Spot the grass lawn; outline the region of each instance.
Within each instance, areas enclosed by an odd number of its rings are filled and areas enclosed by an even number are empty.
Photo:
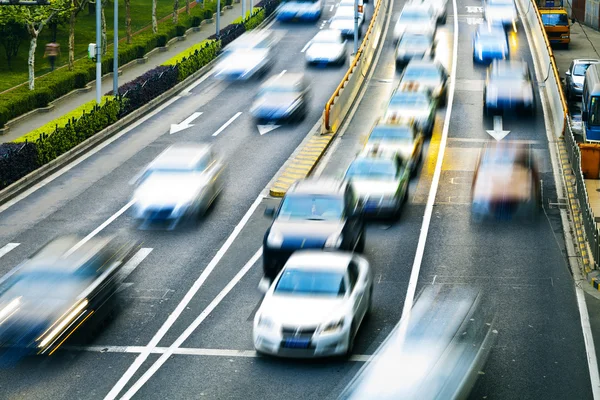
[[[3,48],[0,48],[0,92],[28,81],[27,63],[29,44],[29,40],[24,40],[21,44],[18,55],[12,59],[12,68],[9,68]],[[78,14],[75,32],[75,59],[87,57],[87,48],[89,43],[95,43],[96,39],[95,34],[95,14],[89,14],[87,7]],[[131,20],[133,33],[151,24],[151,0],[131,0]],[[35,63],[36,77],[51,71],[47,59],[43,58],[46,43],[51,42],[53,33],[47,25],[38,39]],[[57,61],[56,67],[68,64],[68,41],[69,29],[68,21],[63,25],[58,26],[56,40],[61,46],[61,55]],[[113,43],[113,38],[114,0],[109,0],[105,10],[105,14],[107,26],[107,40],[109,45]],[[157,0],[157,16],[159,20],[172,13],[173,0]],[[125,38],[125,12],[124,1],[120,0],[119,5],[119,38]],[[179,0],[179,7],[185,7],[185,0]]]

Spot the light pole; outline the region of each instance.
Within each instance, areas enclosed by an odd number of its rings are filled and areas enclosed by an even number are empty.
[[[245,19],[246,13],[246,0],[241,0],[242,4],[242,19]]]
[[[114,46],[113,74],[113,93],[115,96],[118,95],[118,69],[119,65],[118,48],[118,44],[119,40],[118,35],[118,0],[114,0],[114,24],[113,29],[114,43],[113,48]]]
[[[358,0],[355,0],[354,5],[354,9],[355,13],[354,18],[354,55],[358,54],[357,53],[358,47],[358,23],[359,19],[358,8]]]
[[[101,88],[101,47],[101,6],[102,8],[101,0],[96,0],[96,100],[98,104],[100,104],[102,91]]]
[[[220,0],[217,0],[216,26],[216,34],[217,38],[219,38],[220,26],[220,15],[221,9],[220,4],[221,4]]]

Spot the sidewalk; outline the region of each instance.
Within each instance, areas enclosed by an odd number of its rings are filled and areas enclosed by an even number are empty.
[[[96,98],[95,91],[95,81],[92,81],[90,90],[69,94],[55,101],[54,107],[47,112],[37,112],[13,124],[10,124],[10,128],[6,134],[0,136],[1,142],[9,142],[33,130],[38,128],[55,119]],[[135,62],[123,70],[119,77],[119,86],[140,76],[197,43],[201,42],[216,32],[216,22],[201,26],[201,31],[189,33],[184,41],[176,41],[167,46],[168,51],[153,51],[145,63],[136,64]],[[242,15],[242,4],[234,2],[231,9],[225,9],[220,19],[220,25],[221,29],[228,25]],[[102,93],[105,94],[113,90],[113,78],[110,74],[102,79]]]

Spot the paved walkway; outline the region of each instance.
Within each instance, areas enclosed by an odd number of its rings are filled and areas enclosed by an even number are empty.
[[[1,142],[9,142],[33,130],[38,128],[55,119],[71,111],[85,103],[95,99],[95,85],[90,91],[76,94],[71,94],[69,97],[58,102],[51,111],[42,113],[37,113],[15,124],[11,124],[8,132],[0,137]],[[147,62],[142,64],[135,64],[125,69],[119,77],[119,85],[130,81],[161,64],[181,52],[195,44],[204,40],[215,33],[216,27],[216,23],[202,25],[200,32],[190,32],[187,36],[186,40],[175,42],[168,47],[168,51],[162,52],[156,52],[149,56]],[[220,24],[221,28],[226,26],[242,15],[242,4],[234,2],[232,9],[226,9],[221,17]],[[107,93],[111,91],[113,87],[113,76],[103,77],[102,84],[102,92]]]

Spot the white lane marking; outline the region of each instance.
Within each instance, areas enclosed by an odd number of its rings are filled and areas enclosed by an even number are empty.
[[[331,5],[330,10],[330,11],[334,11],[333,10],[335,7],[335,5]]]
[[[168,351],[161,356],[131,387],[121,398],[121,400],[127,400],[132,398],[139,390],[171,356],[174,350],[180,347],[194,331],[205,319],[220,303],[226,296],[258,261],[262,255],[262,246],[219,294],[213,300],[176,340],[169,348]]]
[[[20,243],[8,243],[0,249],[0,258],[2,257],[20,245]]]
[[[126,279],[141,263],[152,251],[152,248],[142,248],[137,251],[134,255],[123,267],[120,272],[121,272],[123,279]]]
[[[20,201],[26,198],[30,195],[75,167],[90,157],[94,155],[140,125],[161,112],[182,97],[180,96],[176,96],[171,99],[154,110],[127,127],[117,134],[108,139],[84,154],[78,157],[67,165],[32,187],[13,199],[0,206],[0,213],[4,211]]]
[[[417,284],[419,277],[422,262],[436,196],[441,175],[442,168],[452,110],[456,80],[458,44],[458,35],[457,2],[453,0],[454,22],[454,35],[452,68],[449,95],[447,103],[447,109],[442,134],[437,161],[427,201],[415,257],[412,268],[405,301],[403,307],[399,330],[401,338],[405,334],[414,300]]]
[[[239,117],[242,113],[243,112],[238,112],[232,117],[223,125],[212,135],[213,137],[217,136]]]
[[[105,228],[130,208],[134,203],[135,205],[135,200],[132,200],[124,206],[109,218],[93,231],[84,238],[74,245],[70,250],[65,253],[65,257],[69,256],[86,243]]]
[[[202,112],[194,112],[193,114],[180,123],[178,124],[172,124],[170,130],[170,134],[173,134],[191,127],[195,125],[191,124],[194,120],[203,114]]]
[[[569,229],[570,225],[566,210],[560,210],[563,232],[564,237],[567,249],[568,259],[573,274],[575,291],[580,318],[589,372],[592,393],[595,400],[600,400],[600,374],[593,336],[589,316],[587,305],[582,285],[588,285],[588,283],[581,273],[580,266],[577,261],[574,246],[569,235]],[[558,159],[557,148],[549,145],[549,150],[552,166],[554,180],[557,193],[559,197],[565,197],[563,186],[565,177],[561,174],[562,170]],[[538,92],[540,96],[542,105],[547,138],[549,143],[555,143],[556,139],[551,129],[553,123],[549,117],[550,111],[548,109],[549,105],[543,99],[544,88],[539,87]],[[538,59],[533,53],[532,57],[534,64],[534,68],[538,81],[542,81],[545,73],[545,67],[539,66]],[[529,29],[524,29],[530,50],[535,48]],[[525,21],[524,13],[518,1],[516,3],[522,21]]]
[[[199,277],[188,291],[184,297],[160,328],[157,333],[153,336],[145,350],[140,354],[107,395],[104,399],[115,399],[135,374],[151,353],[150,349],[155,348],[169,330],[171,328],[201,287],[228,250],[260,204],[264,196],[262,191],[241,220]]]
[[[252,350],[218,349],[202,348],[178,348],[171,350],[173,355],[211,356],[216,357],[260,358],[261,357],[256,351]],[[135,354],[145,351],[146,347],[142,346],[89,346],[85,347],[69,346],[63,346],[62,350],[94,352],[105,353],[118,353]],[[369,355],[356,354],[351,356],[349,360],[357,362],[367,362],[371,356]],[[166,354],[170,348],[166,347],[156,347],[150,350],[152,354]]]
[[[311,43],[311,41],[307,42],[309,43],[305,43],[307,44],[302,48],[301,53],[303,53],[307,50]]]
[[[278,74],[278,77],[280,77],[284,75],[287,71],[288,70],[283,70],[282,72]]]

